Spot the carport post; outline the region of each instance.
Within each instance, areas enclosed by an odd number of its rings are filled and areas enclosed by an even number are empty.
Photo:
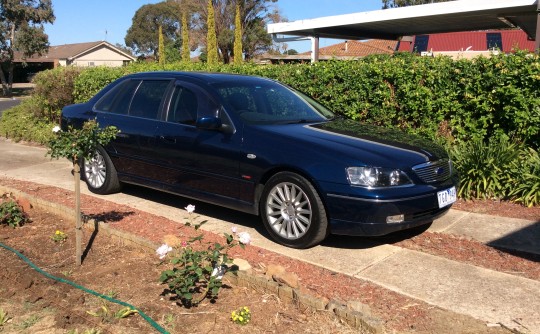
[[[312,45],[311,48],[311,63],[314,63],[318,61],[319,59],[319,38],[318,36],[309,37],[311,38]]]

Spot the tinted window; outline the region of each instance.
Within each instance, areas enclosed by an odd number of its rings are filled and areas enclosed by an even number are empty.
[[[199,104],[196,94],[191,90],[187,88],[181,86],[177,86],[174,91],[169,112],[168,114],[167,121],[172,122],[192,125],[196,122]]]
[[[430,35],[419,35],[415,37],[414,51],[419,53],[424,52],[428,50],[429,36]]]
[[[131,100],[135,90],[141,81],[138,80],[126,80],[116,86],[97,102],[95,106],[95,110],[119,114],[127,114],[130,106]]]
[[[226,84],[216,84],[215,88],[224,101],[226,108],[239,116],[245,121],[252,123],[264,123],[268,124],[287,123],[315,121],[323,121],[334,116],[329,110],[304,95],[277,83],[265,81],[254,83],[253,82]]]
[[[487,44],[487,48],[488,50],[495,49],[503,49],[502,41],[502,37],[501,33],[487,33],[486,36]]]
[[[143,80],[139,86],[131,103],[129,114],[133,116],[154,119],[158,118],[159,109],[162,99],[166,92],[170,81],[166,80]]]
[[[251,111],[255,112],[257,109],[252,92],[252,88],[245,86],[231,86],[227,87],[220,88],[220,94],[234,111],[240,112]]]

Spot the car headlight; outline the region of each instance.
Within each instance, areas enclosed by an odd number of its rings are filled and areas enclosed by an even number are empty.
[[[346,169],[349,183],[352,185],[372,188],[383,187],[388,187],[410,185],[412,183],[408,176],[402,171],[395,169],[372,167],[350,167]]]

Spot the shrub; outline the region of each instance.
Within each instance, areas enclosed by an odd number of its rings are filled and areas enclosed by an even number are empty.
[[[81,72],[81,68],[71,67],[59,67],[55,69],[39,72],[32,81],[36,84],[34,91],[33,98],[40,102],[40,110],[36,116],[53,123],[59,123],[59,119],[61,110],[64,106],[75,103],[73,95],[74,89],[74,82]]]
[[[73,95],[75,103],[81,103],[87,101],[100,90],[117,79],[121,77],[124,73],[122,68],[93,67],[85,70],[76,78],[74,85]]]
[[[517,177],[518,181],[509,194],[510,198],[529,207],[540,204],[540,156],[538,152],[532,149],[528,149],[523,151],[521,155],[520,169]]]
[[[162,260],[170,252],[174,252],[171,260],[172,268],[162,272],[160,278],[161,282],[168,285],[167,292],[173,294],[175,299],[179,299],[182,304],[187,307],[195,306],[207,297],[213,300],[217,297],[222,284],[222,277],[232,261],[227,252],[236,245],[243,246],[250,243],[250,236],[246,232],[238,233],[238,241],[235,240],[233,235],[225,233],[226,244],[206,242],[202,233],[183,242],[173,236],[169,236],[168,242],[157,249],[157,253]],[[192,227],[197,231],[206,221],[197,224],[193,215],[195,208],[192,204],[185,208],[190,215],[184,226]]]
[[[458,194],[461,198],[468,199],[476,199],[481,198],[488,199],[503,199],[507,197],[509,187],[514,183],[518,164],[519,152],[520,146],[511,142],[504,137],[490,139],[487,143],[480,139],[475,139],[468,142],[463,142],[453,147],[450,151],[454,164],[460,175],[461,183]]]
[[[0,119],[0,135],[11,138],[15,141],[25,140],[26,141],[44,144],[48,142],[54,134],[49,130],[55,125],[44,118],[39,117],[41,105],[36,99],[32,98],[26,100],[25,100],[19,105],[5,111]]]
[[[0,225],[7,225],[13,228],[19,227],[23,225],[29,221],[29,217],[23,210],[16,200],[14,199],[12,195],[7,194],[3,194],[0,198]]]

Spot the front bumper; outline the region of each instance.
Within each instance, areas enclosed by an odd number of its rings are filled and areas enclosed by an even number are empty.
[[[332,234],[358,236],[380,236],[430,223],[447,212],[451,205],[439,209],[437,192],[452,187],[453,183],[447,183],[439,187],[433,188],[427,193],[414,195],[410,190],[408,196],[387,199],[375,198],[370,198],[333,194],[327,194],[326,201],[329,214],[330,229]],[[398,223],[387,223],[388,216],[404,215],[403,221]]]

